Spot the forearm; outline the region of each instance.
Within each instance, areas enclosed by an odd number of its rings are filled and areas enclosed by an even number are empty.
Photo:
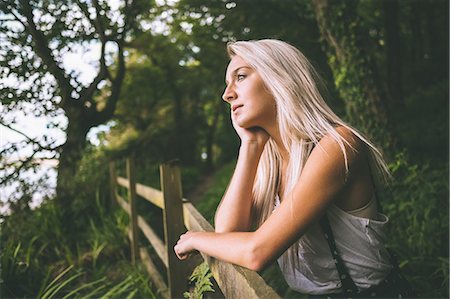
[[[193,249],[200,251],[208,255],[220,260],[245,267],[252,270],[259,270],[262,265],[261,260],[256,255],[256,251],[254,247],[254,233],[250,232],[213,233],[211,232],[198,232],[193,234],[192,238],[189,240]]]
[[[258,145],[251,143],[243,143],[240,148],[238,160],[232,179],[226,191],[216,212],[215,219],[215,224],[216,232],[247,231],[250,229],[251,221],[252,195],[253,185],[260,157],[263,149]]]

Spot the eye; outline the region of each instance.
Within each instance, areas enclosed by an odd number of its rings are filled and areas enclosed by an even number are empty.
[[[236,77],[237,81],[240,81],[246,78],[246,75],[244,74],[237,74]]]

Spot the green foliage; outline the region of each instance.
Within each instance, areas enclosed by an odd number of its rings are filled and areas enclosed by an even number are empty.
[[[213,182],[211,186],[205,191],[203,195],[198,202],[195,203],[196,207],[205,218],[207,220],[211,223],[214,223],[214,217],[215,211],[227,187],[233,173],[235,165],[235,160],[226,164],[214,174]]]
[[[41,290],[36,297],[44,299],[61,298],[84,298],[88,299],[93,297],[105,299],[110,298],[136,298],[139,293],[149,295],[151,296],[147,298],[155,298],[152,292],[146,287],[147,283],[146,279],[139,273],[133,273],[121,281],[115,282],[108,281],[108,277],[105,276],[99,279],[92,281],[86,281],[82,278],[87,274],[83,271],[77,271],[72,274],[73,266],[70,266],[64,270],[50,282],[41,289]],[[139,292],[139,290],[144,290],[148,292]]]
[[[448,272],[449,232],[448,171],[448,165],[442,165],[438,167],[431,167],[427,164],[411,164],[406,154],[400,154],[390,166],[392,172],[395,179],[390,189],[390,194],[386,194],[382,201],[383,212],[390,217],[389,235],[388,246],[394,249],[401,256],[400,264],[408,277],[417,287],[419,294],[429,297],[444,297],[448,295],[449,279]],[[427,280],[422,279],[427,276]]]
[[[201,169],[198,168],[200,167],[185,167],[181,166],[181,177],[183,192],[185,194],[189,192],[193,189],[198,185],[202,174]]]
[[[189,279],[191,283],[194,283],[194,287],[190,291],[183,294],[184,298],[191,299],[202,299],[205,292],[214,292],[213,285],[210,279],[212,276],[212,274],[207,263],[203,261],[203,263],[197,266],[194,270]]]
[[[448,160],[448,147],[449,125],[448,113],[449,109],[449,87],[448,78],[435,82],[431,85],[414,89],[405,99],[405,106],[400,113],[396,113],[394,118],[401,144],[405,146],[413,159],[419,164],[426,163],[431,163],[431,169],[434,165],[443,166]]]
[[[54,202],[50,201],[33,211],[24,215],[17,213],[3,219],[1,240],[2,296],[10,297],[67,298],[127,298],[155,298],[154,292],[151,288],[147,274],[141,269],[133,269],[129,263],[129,246],[126,236],[128,224],[128,217],[125,212],[119,209],[105,208],[100,200],[101,195],[95,192],[90,200],[94,203],[85,217],[85,226],[80,226],[78,231],[69,236],[62,235],[60,220]],[[72,243],[67,242],[67,238],[72,238]],[[67,244],[76,244],[71,247]]]
[[[374,55],[368,54],[367,28],[360,15],[357,13],[359,2],[355,1],[331,1],[326,5],[320,5],[318,1],[314,1],[319,28],[321,31],[328,62],[334,77],[334,84],[345,104],[345,117],[350,123],[373,139],[378,144],[382,144],[386,150],[393,146],[393,140],[384,108],[380,103],[381,91],[377,85],[374,68]]]

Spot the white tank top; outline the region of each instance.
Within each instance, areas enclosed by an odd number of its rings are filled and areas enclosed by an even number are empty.
[[[331,205],[327,210],[327,214],[334,236],[337,250],[356,286],[360,289],[365,289],[378,284],[386,277],[392,267],[389,261],[389,254],[384,247],[385,241],[384,227],[390,219],[379,212],[375,220],[368,218],[356,216],[342,210],[335,205]],[[298,252],[299,262],[296,266],[288,250],[278,260],[282,272],[290,288],[303,294],[322,294],[342,292],[341,284],[335,264],[330,252],[329,247],[319,223],[316,223],[298,240]],[[362,208],[365,211],[373,209],[375,199]],[[275,208],[280,204],[278,196],[275,201]],[[360,213],[360,209],[351,212]]]

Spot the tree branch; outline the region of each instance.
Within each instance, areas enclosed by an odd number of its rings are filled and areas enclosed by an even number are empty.
[[[87,4],[77,0],[76,2],[84,14],[90,22],[93,27],[94,27],[96,32],[99,36],[99,37],[102,42],[102,43],[107,41],[106,38],[104,29],[98,17],[99,13],[99,7],[97,1],[93,1],[96,5],[94,7],[96,11],[96,18],[91,20]]]
[[[48,47],[46,39],[43,33],[37,29],[37,27],[33,19],[33,15],[32,8],[29,1],[24,0],[20,0],[23,15],[27,18],[28,25],[26,28],[33,38],[34,44],[34,50],[45,63],[49,71],[55,78],[61,91],[61,96],[62,100],[60,104],[62,108],[67,108],[68,105],[73,105],[74,101],[70,101],[72,97],[71,96],[73,89],[70,83],[70,79],[66,75],[64,70],[59,66],[55,60],[49,47]]]
[[[105,34],[104,29],[99,18],[99,7],[97,1],[95,1],[96,18],[94,20],[90,18],[90,16],[87,4],[80,1],[76,1],[80,8],[83,12],[86,17],[90,22],[99,36],[102,45],[101,46],[100,69],[97,75],[92,82],[87,88],[83,88],[80,94],[80,99],[83,103],[87,101],[91,102],[93,104],[90,109],[91,112],[96,112],[96,108],[92,98],[97,90],[97,85],[103,80],[107,78],[112,79],[108,68],[106,64],[105,54],[106,52],[106,44],[108,40]]]
[[[97,90],[97,85],[103,80],[107,78],[111,79],[111,76],[105,61],[105,51],[106,45],[103,41],[102,44],[101,50],[100,65],[100,69],[97,75],[88,87],[84,88],[80,91],[80,99],[83,103],[87,101],[93,103],[92,99],[94,95],[94,94]],[[94,104],[92,107],[93,110],[97,110]]]
[[[120,96],[120,93],[123,80],[125,76],[125,59],[123,51],[123,45],[120,43],[118,43],[118,63],[117,72],[115,77],[112,81],[111,94],[109,97],[103,110],[99,112],[97,120],[99,124],[104,122],[109,119],[113,116],[116,105]]]
[[[14,128],[10,125],[6,124],[2,121],[0,119],[0,125],[1,125],[23,136],[27,139],[28,143],[31,143],[38,146],[39,148],[39,150],[43,150],[54,151],[60,148],[61,146],[61,145],[54,147],[52,147],[50,146],[56,142],[56,140],[50,144],[45,146],[41,145],[39,142],[34,139],[30,137],[24,133]]]
[[[0,185],[4,184],[8,181],[18,176],[19,175],[21,170],[31,163],[32,159],[33,161],[34,155],[38,152],[34,151],[27,159],[23,160],[15,161],[11,163],[4,165],[2,165],[2,169],[6,169],[8,167],[13,167],[15,164],[20,163],[19,167],[14,167],[14,171],[11,173],[2,177],[0,181]]]
[[[16,20],[17,21],[25,27],[23,28],[27,28],[27,24],[23,22],[20,18],[13,10],[11,6],[7,5],[6,4],[5,11],[11,14]]]
[[[106,43],[107,40],[103,26],[99,17],[99,13],[101,9],[100,5],[99,5],[97,0],[93,0],[94,7],[96,11],[96,18],[94,22],[95,22],[95,26],[97,33],[99,33],[101,41]]]

